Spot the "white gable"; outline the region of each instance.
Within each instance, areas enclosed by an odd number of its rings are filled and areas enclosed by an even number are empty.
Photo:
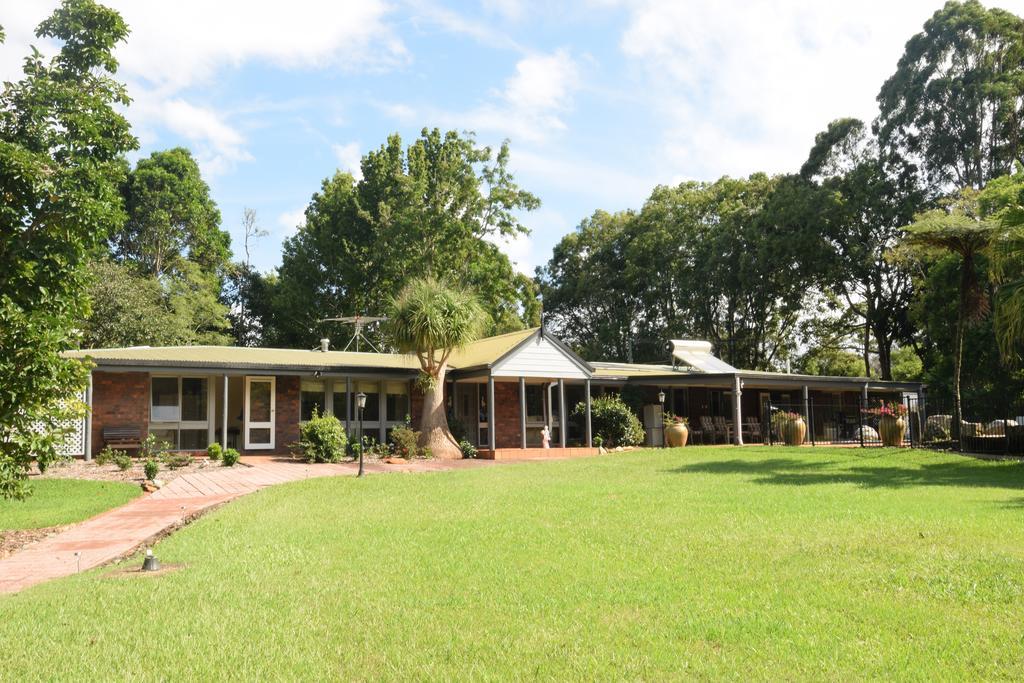
[[[492,375],[498,377],[516,377],[586,379],[589,375],[574,359],[545,336],[536,335],[493,366]]]

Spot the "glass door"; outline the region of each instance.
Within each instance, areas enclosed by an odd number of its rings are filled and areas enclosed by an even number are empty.
[[[245,379],[244,448],[248,450],[261,449],[273,449],[275,445],[274,437],[275,415],[275,377],[246,377]]]

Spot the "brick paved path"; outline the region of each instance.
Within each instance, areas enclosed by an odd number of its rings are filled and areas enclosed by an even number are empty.
[[[314,477],[356,475],[357,467],[352,463],[314,465],[270,458],[242,458],[248,467],[215,468],[178,477],[151,495],[145,495],[121,507],[108,511],[22,549],[0,561],[0,593],[12,593],[42,582],[99,566],[130,553],[151,539],[204,510],[267,486]],[[366,465],[367,472],[419,472],[469,468],[493,465],[493,461],[475,460],[447,461],[415,461],[404,465]]]

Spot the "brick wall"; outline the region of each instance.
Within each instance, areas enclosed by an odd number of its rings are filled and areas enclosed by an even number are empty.
[[[496,429],[495,434],[497,448],[521,448],[521,442],[520,403],[518,382],[504,382],[496,381],[494,386],[495,412]]]
[[[93,371],[93,384],[92,451],[94,456],[104,448],[103,427],[138,427],[143,438],[147,433],[149,420],[149,406],[150,374],[143,372],[111,372]]]
[[[288,453],[290,444],[296,442],[299,438],[300,404],[300,378],[296,376],[276,376],[275,409],[275,453]]]

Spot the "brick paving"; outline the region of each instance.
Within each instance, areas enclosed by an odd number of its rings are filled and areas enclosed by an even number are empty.
[[[0,593],[12,593],[43,582],[100,566],[132,552],[146,543],[203,511],[259,489],[277,484],[323,476],[354,476],[358,466],[353,463],[313,465],[269,457],[242,457],[243,467],[211,469],[178,477],[156,492],[139,498],[121,507],[108,511],[22,549],[0,561]],[[473,468],[493,465],[494,461],[472,460],[447,461],[431,460],[394,465],[373,463],[365,465],[368,473],[395,472],[423,472]]]

